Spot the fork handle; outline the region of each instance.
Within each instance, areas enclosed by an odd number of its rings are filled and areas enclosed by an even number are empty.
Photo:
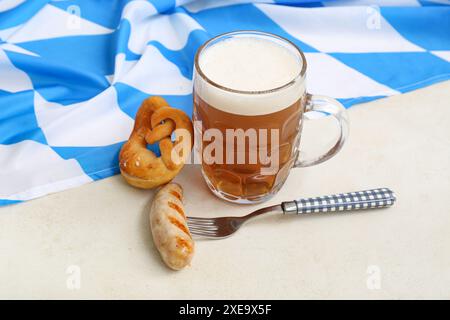
[[[370,209],[387,207],[392,206],[396,199],[395,194],[389,188],[379,188],[369,190],[331,195],[312,198],[308,198],[285,202],[281,204],[284,214],[301,214],[321,212],[346,211],[353,210]]]

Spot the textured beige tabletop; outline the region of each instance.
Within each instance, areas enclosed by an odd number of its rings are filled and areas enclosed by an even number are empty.
[[[349,139],[340,154],[326,163],[310,168],[293,170],[286,184],[278,195],[267,204],[308,196],[314,196],[377,187],[390,187],[396,192],[398,200],[393,208],[353,213],[294,216],[274,215],[260,218],[247,224],[234,237],[218,241],[197,241],[197,251],[191,267],[179,272],[170,271],[162,263],[153,245],[148,224],[148,205],[154,193],[131,188],[118,176],[21,204],[0,208],[0,298],[189,298],[295,298],[390,298],[450,298],[450,81],[406,94],[352,107],[349,111],[351,130]],[[190,165],[175,179],[185,187],[187,212],[195,216],[241,215],[264,205],[238,206],[222,202],[211,195],[202,180],[198,166]],[[311,142],[315,142],[314,146],[329,140],[335,129],[326,119],[307,123],[303,140],[310,153],[314,152]]]

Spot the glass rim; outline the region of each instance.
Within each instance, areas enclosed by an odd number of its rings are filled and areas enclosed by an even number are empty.
[[[295,44],[291,41],[281,36],[272,33],[254,30],[240,30],[220,34],[208,40],[199,47],[197,51],[195,56],[194,63],[195,71],[208,83],[219,89],[230,92],[234,93],[245,94],[264,94],[273,93],[291,86],[295,84],[299,79],[303,78],[306,72],[307,64],[306,59],[302,50]],[[275,38],[284,42],[293,47],[296,52],[298,53],[302,61],[302,66],[300,71],[293,79],[286,83],[280,86],[273,88],[265,90],[254,91],[250,90],[241,90],[229,88],[219,84],[216,82],[210,79],[204,74],[199,65],[199,57],[202,52],[210,43],[227,36],[238,35],[241,34],[253,34]]]

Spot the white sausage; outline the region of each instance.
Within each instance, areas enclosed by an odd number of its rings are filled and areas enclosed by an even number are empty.
[[[160,189],[155,196],[150,211],[150,224],[154,242],[163,260],[169,268],[179,270],[190,264],[194,253],[194,242],[188,228],[182,202],[183,196],[183,191],[180,185],[173,183],[169,183]]]

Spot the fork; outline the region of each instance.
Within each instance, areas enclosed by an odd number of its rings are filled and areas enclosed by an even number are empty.
[[[187,217],[187,223],[190,230],[191,234],[204,237],[218,239],[229,237],[233,234],[247,221],[257,216],[268,213],[301,214],[324,212],[345,211],[367,209],[372,209],[388,207],[392,206],[396,199],[395,195],[389,188],[379,188],[369,190],[339,194],[289,201],[276,205],[259,209],[245,216],[236,216],[213,218],[191,217]]]

